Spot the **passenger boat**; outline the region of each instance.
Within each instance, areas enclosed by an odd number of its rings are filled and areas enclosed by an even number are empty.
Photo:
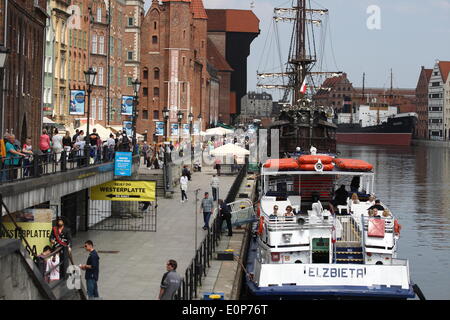
[[[397,258],[397,252],[400,230],[398,221],[385,204],[381,203],[386,211],[386,216],[381,212],[376,216],[370,216],[368,210],[373,203],[369,202],[369,196],[374,194],[374,174],[372,165],[362,160],[332,158],[332,170],[325,172],[322,162],[327,156],[308,155],[303,157],[289,159],[291,163],[297,162],[298,170],[270,165],[261,166],[261,187],[262,195],[258,204],[258,222],[253,225],[253,235],[249,246],[246,265],[247,272],[246,283],[247,294],[250,298],[271,299],[403,299],[416,297],[414,287],[411,281],[408,260]],[[349,186],[350,180],[354,192],[359,196],[359,203],[353,201],[349,191],[346,205],[330,206],[333,200],[333,190],[343,184]],[[300,170],[301,163],[315,156],[316,162],[313,170]],[[284,216],[286,206],[294,208],[295,216]],[[279,206],[278,214],[274,215],[273,206]],[[267,162],[271,164],[277,163],[277,159],[271,159]]]

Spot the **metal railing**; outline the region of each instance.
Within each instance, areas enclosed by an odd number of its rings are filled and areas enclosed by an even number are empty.
[[[43,176],[80,168],[84,168],[98,164],[110,162],[114,160],[115,151],[111,150],[106,146],[99,148],[88,145],[81,149],[73,149],[69,151],[63,150],[62,152],[36,153],[25,157],[19,156],[1,158],[0,167],[0,184],[8,183],[36,178]]]
[[[350,216],[336,216],[337,219],[340,223],[342,227],[342,231],[340,239],[336,241],[337,243],[344,242],[360,242],[361,240],[361,232],[359,224]]]

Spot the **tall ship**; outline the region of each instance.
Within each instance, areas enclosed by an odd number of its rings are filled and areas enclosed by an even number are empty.
[[[336,153],[336,131],[337,127],[333,122],[333,109],[315,104],[312,98],[316,89],[317,77],[340,74],[342,72],[330,72],[321,70],[321,65],[318,60],[318,53],[314,44],[315,38],[315,26],[322,24],[320,17],[328,14],[328,9],[314,9],[306,7],[307,0],[292,1],[292,8],[274,8],[274,33],[278,35],[277,22],[289,22],[293,24],[293,30],[288,54],[287,63],[280,65],[280,72],[258,73],[258,87],[269,89],[279,89],[282,93],[282,97],[279,102],[281,106],[279,115],[271,125],[267,126],[268,131],[269,146],[271,137],[270,130],[277,130],[279,134],[279,150],[281,154],[288,154],[293,152],[299,147],[303,150],[308,150],[313,143],[320,152]]]
[[[332,123],[332,111],[314,104],[305,93],[304,86],[315,60],[306,54],[306,26],[315,22],[314,14],[327,14],[327,10],[308,9],[306,0],[295,0],[291,8],[275,8],[275,19],[289,19],[294,25],[287,73],[289,81],[286,87],[290,88],[293,99],[283,109],[278,120],[270,128],[280,128],[280,152],[288,156],[280,159],[268,159],[261,167],[259,184],[260,196],[257,206],[257,221],[253,226],[246,260],[245,295],[250,298],[261,299],[406,299],[415,297],[415,286],[411,280],[408,260],[396,257],[401,228],[398,221],[385,203],[375,200],[375,175],[372,165],[362,160],[337,158],[335,154],[336,148],[336,125]],[[292,153],[297,147],[302,147],[300,152]]]

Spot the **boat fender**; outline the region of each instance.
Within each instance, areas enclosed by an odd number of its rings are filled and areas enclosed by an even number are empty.
[[[398,222],[398,219],[395,219],[394,222],[394,231],[396,234],[400,234],[401,226]]]
[[[262,235],[264,227],[264,218],[265,217],[261,216],[259,221],[258,232],[259,235]]]
[[[257,211],[256,212],[258,217],[260,217],[260,213],[261,209],[260,210],[260,205],[258,202],[257,207]]]

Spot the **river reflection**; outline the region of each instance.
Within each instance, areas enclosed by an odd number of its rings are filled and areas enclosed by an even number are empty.
[[[450,148],[437,146],[387,147],[383,146],[361,146],[339,145],[338,149],[340,156],[361,159],[373,164],[376,173],[375,182],[375,191],[377,195],[399,219],[402,229],[398,253],[398,257],[409,259],[412,280],[419,285],[427,299],[450,299],[450,278],[449,274],[450,256]]]

